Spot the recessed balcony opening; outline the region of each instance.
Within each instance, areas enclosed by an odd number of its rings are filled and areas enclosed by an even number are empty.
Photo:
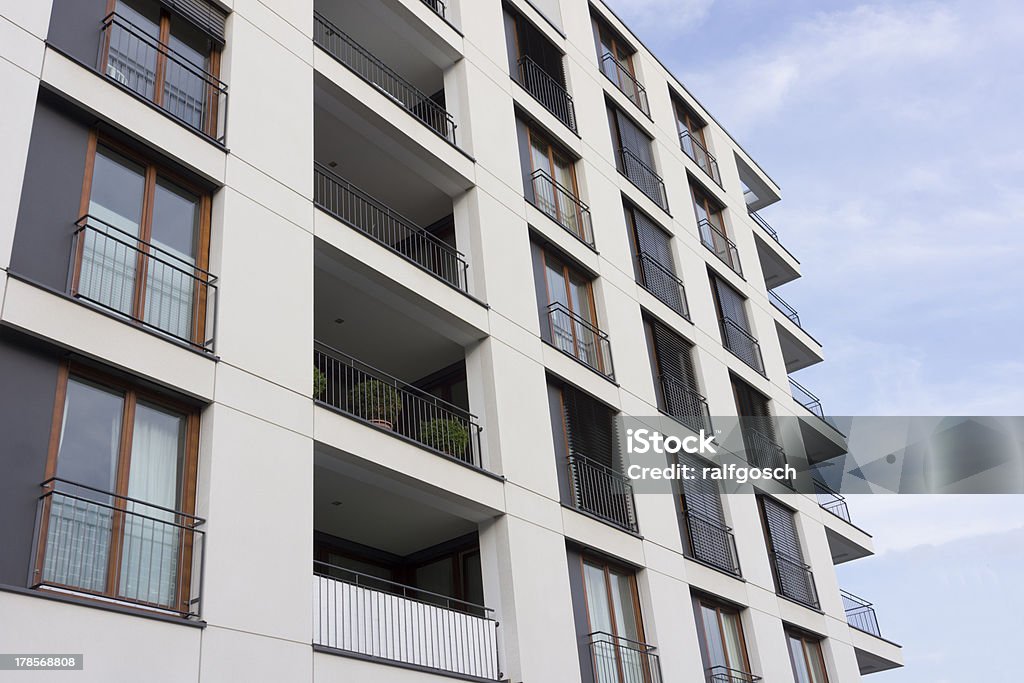
[[[414,490],[396,480],[353,465],[341,455],[325,451],[316,453],[314,472],[313,556],[313,646],[321,651],[378,660],[476,679],[496,681],[499,677],[496,643],[496,623],[491,609],[485,606],[478,527],[484,516],[422,489]]]

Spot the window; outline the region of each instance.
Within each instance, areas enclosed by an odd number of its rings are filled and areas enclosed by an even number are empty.
[[[70,369],[64,366],[53,423],[53,444],[47,465],[48,488],[36,571],[39,583],[188,614],[192,609],[190,598],[193,548],[198,538],[193,526],[199,421],[197,412],[175,401],[84,369]]]
[[[700,599],[698,603],[700,614],[700,626],[703,636],[704,656],[708,671],[709,679],[712,683],[731,683],[749,680],[750,667],[747,654],[740,613],[737,609],[708,600]]]
[[[817,609],[818,603],[815,584],[809,566],[804,563],[794,512],[768,496],[758,495],[758,502],[777,591],[780,595]]]
[[[690,557],[736,576],[741,574],[734,536],[731,529],[726,525],[719,487],[715,480],[698,477],[681,481],[680,505],[684,523],[686,552]],[[700,472],[717,466],[693,454],[680,453],[678,459],[680,463]]]
[[[506,8],[505,18],[507,35],[509,40],[508,50],[514,79],[544,107],[575,133],[576,127],[574,104],[567,91],[562,52],[545,37],[543,33],[521,15]]]
[[[94,134],[83,194],[84,219],[80,220],[72,294],[200,348],[206,346],[207,307],[212,305],[212,278],[206,270],[209,246],[209,196],[182,178],[147,161],[125,148],[108,141],[97,141]]]
[[[607,377],[612,375],[610,352],[607,338],[598,328],[591,279],[549,251],[542,251],[548,307],[547,307],[551,341],[556,348],[574,357]]]
[[[651,138],[634,122],[619,109],[609,104],[607,110],[613,146],[616,151],[616,168],[639,189],[662,209],[668,211],[667,197],[661,177],[655,172]]]
[[[791,662],[793,667],[795,683],[829,683],[822,651],[820,639],[791,631],[787,631],[787,637]]]
[[[645,90],[637,80],[633,56],[636,52],[602,17],[594,16],[595,34],[601,70],[627,98],[639,107],[649,117],[649,109]]]
[[[645,214],[628,203],[624,206],[626,220],[631,232],[633,250],[636,257],[635,267],[637,282],[673,310],[689,320],[689,314],[685,294],[681,280],[677,277],[671,245],[671,236]]]
[[[706,123],[677,97],[673,96],[673,102],[676,113],[676,120],[682,149],[704,171],[721,187],[721,180],[716,158],[710,153],[706,135]]]
[[[710,277],[713,296],[720,323],[720,329],[723,346],[759,373],[764,374],[764,367],[759,344],[751,332],[749,320],[746,311],[746,298],[714,273]]]
[[[722,206],[707,193],[691,182],[691,192],[694,203],[695,215],[702,244],[711,251],[734,271],[742,275],[738,252],[734,243],[727,235]]]
[[[694,431],[704,430],[710,432],[711,428],[707,405],[698,388],[697,376],[693,361],[693,345],[659,321],[652,318],[645,318],[645,325],[653,357],[659,408]]]
[[[595,683],[640,683],[653,680],[649,660],[638,646],[644,642],[644,636],[634,572],[599,559],[586,557],[583,560],[583,576],[595,677]]]
[[[561,149],[552,143],[546,136],[535,129],[527,127],[527,133],[529,140],[531,172],[534,205],[575,236],[592,246],[593,242],[592,230],[589,223],[589,213],[579,200],[579,192],[573,160]]]

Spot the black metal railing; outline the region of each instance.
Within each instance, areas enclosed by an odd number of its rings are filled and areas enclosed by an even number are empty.
[[[474,415],[425,391],[400,380],[317,341],[314,350],[314,399],[348,416],[362,420],[473,467],[481,468],[481,427]]]
[[[37,520],[38,563],[34,569],[33,588],[45,586],[132,604],[194,618],[201,616],[203,555],[205,532],[199,528],[206,521],[191,514],[59,478],[52,478],[42,483],[43,492],[39,498]]]
[[[695,432],[703,431],[707,434],[713,434],[710,413],[706,398],[678,378],[662,374],[657,377],[662,393],[664,412]]]
[[[669,207],[664,182],[654,169],[640,158],[633,150],[624,147],[617,150],[619,161],[619,169],[626,178],[661,208],[667,212]]]
[[[838,433],[843,434],[843,432],[832,418],[824,413],[821,401],[819,398],[791,377],[788,378],[794,400]]]
[[[819,603],[813,574],[808,564],[775,550],[771,557],[774,567],[779,593],[785,597],[815,609],[819,608]]]
[[[497,648],[497,624],[489,608],[325,563],[316,561],[313,570],[313,644],[320,646],[373,658],[481,679],[496,680],[500,678]]]
[[[662,679],[659,657],[656,653],[656,647],[641,642],[604,632],[593,632],[586,636],[589,643],[595,683],[661,683]]]
[[[217,278],[177,253],[142,240],[130,233],[88,214],[77,221],[72,241],[71,266],[68,281],[71,295],[198,349],[213,353],[214,349],[217,294]]]
[[[630,480],[620,471],[579,454],[569,455],[568,462],[570,478],[575,504],[577,508],[622,528],[636,533],[638,529],[634,503],[633,490]]]
[[[718,521],[707,518],[689,509],[686,513],[686,521],[691,551],[694,558],[736,576],[741,574],[735,539],[731,528]]]
[[[468,292],[468,265],[462,253],[333,172],[323,164],[316,163],[314,170],[314,202],[316,206],[361,232],[462,292]]]
[[[374,86],[440,136],[452,144],[456,143],[456,126],[453,116],[441,105],[407,81],[318,12],[314,12],[314,43],[358,76]]]
[[[655,257],[645,252],[641,252],[637,256],[640,268],[640,284],[653,295],[677,313],[688,320],[690,319],[685,290],[682,280],[676,275],[674,271]]]
[[[719,665],[707,668],[707,679],[708,683],[755,683],[763,679],[761,677],[750,673]]]
[[[447,20],[447,4],[442,0],[421,0],[426,6],[443,19]]]
[[[789,319],[802,329],[798,312],[787,302],[783,299],[773,290],[768,290],[768,295],[769,299],[773,305]]]
[[[847,522],[852,523],[847,503],[846,498],[819,479],[814,479],[813,483],[815,488],[816,497],[821,508],[835,516],[840,518]]]
[[[761,351],[758,341],[740,324],[727,317],[723,317],[720,321],[723,343],[726,349],[732,353],[745,363],[762,375],[765,373]]]
[[[115,13],[110,13],[103,19],[97,67],[107,78],[152,103],[189,127],[218,142],[224,142],[227,105],[227,86],[208,71],[205,63],[197,63],[153,37],[127,19]]]
[[[647,116],[650,117],[650,112],[646,90],[629,69],[615,58],[611,53],[605,53],[601,60],[601,69],[605,76],[632,102]]]
[[[614,372],[608,335],[561,303],[555,302],[547,306],[547,312],[552,344],[561,351],[575,358],[592,369],[610,379],[614,379]]]
[[[574,103],[572,97],[567,91],[563,84],[550,75],[528,55],[522,55],[517,62],[517,68],[516,81],[540,103],[546,109],[575,133],[577,128]]]
[[[757,212],[752,211],[747,213],[753,221],[763,230],[777,242],[781,243],[777,231],[768,224]]]
[[[702,244],[711,251],[731,269],[742,277],[743,273],[736,244],[718,228],[705,219],[698,221],[699,232]]]
[[[691,134],[687,129],[680,133],[680,141],[682,150],[718,185],[721,187],[722,183],[718,165],[716,159],[696,137]]]
[[[846,591],[841,589],[840,593],[842,598],[847,622],[851,627],[874,636],[882,638],[875,611],[872,604]]]
[[[748,463],[756,468],[783,468],[787,464],[785,451],[777,441],[757,428],[744,425],[741,430]]]
[[[575,237],[592,248],[595,247],[590,208],[580,200],[573,191],[560,184],[542,169],[537,169],[531,176],[533,192],[533,204]]]

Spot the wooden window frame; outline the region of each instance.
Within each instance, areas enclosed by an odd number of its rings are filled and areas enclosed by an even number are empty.
[[[678,96],[674,96],[673,101],[676,117],[677,124],[682,124],[682,126],[689,135],[697,140],[700,145],[709,153],[704,130],[707,128],[707,123],[702,119],[691,111],[690,107],[681,102]],[[680,134],[684,131],[680,130]]]
[[[557,144],[552,141],[550,137],[527,123],[526,125],[528,140],[531,175],[538,170],[544,170],[554,182],[558,182],[555,171],[555,160],[556,154],[566,160],[569,169],[571,181],[571,187],[567,188],[576,200],[578,204],[574,213],[577,234],[584,235],[584,231],[582,211],[579,205],[581,202],[575,161],[571,156],[560,149]],[[543,147],[547,147],[548,168],[540,169],[536,167],[534,157],[534,141],[541,143]],[[562,226],[563,212],[557,188],[553,192],[557,220]]]
[[[793,653],[789,642],[791,639],[800,641],[801,645],[802,659],[803,668],[807,676],[807,680],[815,682],[815,677],[812,672],[810,660],[808,652],[812,646],[816,651],[822,666],[821,668],[825,679],[822,683],[829,683],[828,669],[821,645],[824,639],[819,637],[799,632],[788,628],[784,631],[787,638],[787,650],[792,665],[795,671],[798,667],[798,663],[793,659]]]
[[[603,18],[595,15],[594,20],[597,29],[599,49],[603,49],[606,44],[610,46],[612,56],[620,65],[625,67],[631,77],[636,78],[633,60],[636,50],[618,35],[617,31]],[[618,57],[620,49],[626,55],[624,61]],[[598,58],[603,60],[605,53],[602,51]]]
[[[747,673],[751,673],[748,648],[744,628],[742,622],[742,609],[703,597],[697,597],[697,604],[700,609],[707,608],[715,611],[719,633],[723,646],[723,654],[727,660],[726,667],[730,669],[742,671]],[[742,666],[737,666],[729,660],[729,655],[725,647],[726,637],[722,617],[723,611],[735,615],[739,627],[740,643],[743,659]],[[704,654],[710,664],[711,659],[708,647],[708,637],[705,630],[704,638]],[[703,632],[706,628],[702,613],[699,625]]]
[[[593,287],[593,279],[587,276],[581,271],[572,267],[566,259],[550,253],[547,249],[541,249],[541,256],[544,278],[546,300],[549,306],[557,302],[552,299],[550,285],[548,278],[548,259],[552,259],[556,263],[560,264],[563,278],[566,284],[566,308],[572,313],[581,317],[581,313],[574,309],[570,288],[569,272],[574,272],[582,276],[586,281],[587,304],[590,310],[591,320],[590,325],[596,330],[600,330]],[[606,366],[600,343],[595,344],[598,366],[603,372]],[[575,327],[572,325],[573,345],[574,358],[580,358],[579,342]]]
[[[691,179],[690,186],[691,196],[693,200],[695,207],[700,206],[708,216],[708,222],[721,232],[723,236],[729,238],[724,215],[725,208],[706,191],[701,188],[695,186]]]

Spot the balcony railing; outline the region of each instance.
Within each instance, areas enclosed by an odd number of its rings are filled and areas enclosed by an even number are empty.
[[[201,614],[203,556],[205,532],[198,528],[206,521],[187,513],[58,478],[52,478],[42,484],[44,491],[39,500],[37,520],[38,563],[34,571],[33,588],[44,586],[175,614],[182,617],[198,618]]]
[[[134,235],[88,214],[77,221],[72,243],[71,268],[69,279],[71,295],[145,327],[187,344],[196,349],[213,353],[216,321],[217,278],[176,253],[140,239]]]
[[[620,471],[578,454],[568,456],[569,471],[575,505],[579,509],[622,528],[635,533],[638,529],[634,504],[633,490],[630,480]]]
[[[786,466],[786,455],[783,447],[772,438],[760,430],[750,426],[743,426],[742,433],[748,463],[758,468],[781,468]]]
[[[610,53],[605,53],[601,60],[601,70],[631,102],[635,104],[646,116],[650,117],[650,113],[647,95],[645,88],[634,76],[626,66],[621,63]]]
[[[442,0],[421,0],[424,4],[439,16],[447,21],[448,21],[447,14],[447,8],[446,3]]]
[[[451,144],[456,144],[456,125],[452,116],[446,109],[403,78],[319,13],[314,12],[314,42],[344,66],[379,90]]]
[[[620,162],[620,170],[625,177],[661,208],[667,212],[668,208],[667,196],[663,180],[652,168],[631,150],[627,148],[620,148],[617,152]]]
[[[594,673],[594,683],[661,683],[662,679],[659,659],[654,646],[604,632],[593,632],[586,636],[589,642]]]
[[[720,230],[705,219],[698,221],[699,232],[702,244],[711,251],[731,269],[742,277],[743,274],[737,248],[734,242],[730,239]]]
[[[648,253],[641,252],[638,257],[641,280],[640,284],[658,299],[686,319],[690,319],[687,300],[683,283],[670,268]]]
[[[728,317],[723,317],[720,321],[723,343],[726,349],[735,355],[741,360],[762,375],[765,375],[762,356],[758,341],[742,326]]]
[[[789,382],[794,400],[838,433],[843,434],[839,427],[832,418],[824,413],[822,404],[819,398],[791,377],[789,377]]]
[[[763,679],[753,674],[719,665],[707,669],[707,679],[708,683],[755,683]]]
[[[367,422],[462,463],[481,469],[481,428],[475,415],[321,343],[316,343],[314,353],[315,378],[324,378],[314,385],[315,400],[344,414]]]
[[[758,213],[753,211],[748,213],[751,219],[763,230],[777,242],[781,243],[779,239],[777,231],[770,226]]]
[[[561,351],[575,358],[608,379],[614,380],[614,372],[608,335],[561,303],[555,302],[547,307],[552,344]]]
[[[706,398],[676,378],[662,374],[658,376],[658,381],[661,387],[664,406],[664,412],[695,432],[703,430],[707,434],[713,433],[709,409]]]
[[[539,102],[546,109],[571,130],[577,133],[577,126],[573,99],[564,86],[549,74],[528,55],[522,55],[517,62],[517,82]]]
[[[531,175],[533,191],[533,204],[575,237],[593,249],[595,245],[590,210],[573,192],[556,181],[544,169],[538,169]]]
[[[844,590],[840,590],[847,622],[851,627],[874,636],[882,638],[875,611],[872,604]]]
[[[691,549],[694,558],[736,576],[741,574],[735,539],[731,528],[717,521],[709,519],[693,511],[686,511],[686,521]]]
[[[776,551],[770,556],[773,562],[778,583],[779,593],[785,597],[815,609],[819,608],[819,603],[814,579],[810,567],[804,563],[783,553]]]
[[[105,17],[102,24],[98,68],[107,78],[155,105],[187,126],[218,142],[223,143],[227,104],[227,86],[206,70],[205,63],[199,64],[151,36],[124,17],[112,12]]]
[[[773,290],[768,290],[768,296],[771,303],[789,319],[802,329],[798,312],[787,302],[783,299]]]
[[[317,207],[359,231],[460,291],[467,292],[468,265],[461,252],[442,241],[427,231],[339,176],[322,164],[316,162],[314,172],[314,201]]]
[[[687,129],[680,133],[681,148],[717,185],[722,186],[717,160]]]
[[[845,497],[821,481],[816,478],[813,482],[818,503],[821,508],[839,518],[851,523],[851,519],[847,503]]]
[[[314,562],[313,584],[313,641],[315,645],[353,654],[479,679],[499,680],[496,625],[489,608],[320,562]]]

